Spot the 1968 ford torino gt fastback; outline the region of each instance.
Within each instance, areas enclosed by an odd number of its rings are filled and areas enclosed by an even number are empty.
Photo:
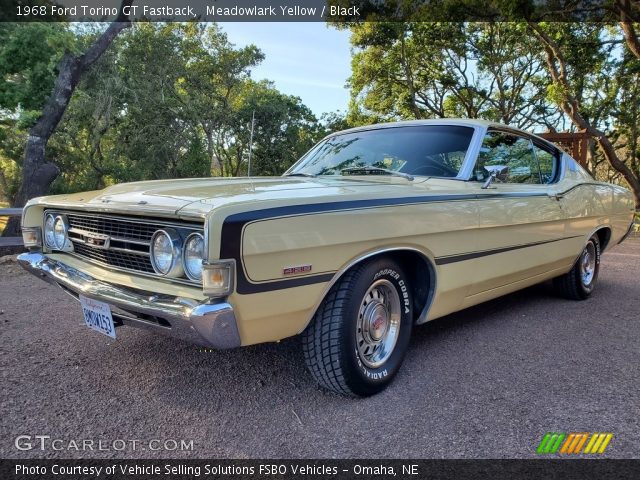
[[[78,299],[87,326],[113,337],[120,324],[146,328],[219,349],[275,341],[300,334],[308,369],[322,386],[347,395],[372,395],[387,386],[399,369],[408,346],[413,326],[552,278],[559,293],[571,299],[586,299],[595,287],[602,250],[621,242],[630,230],[634,212],[633,196],[622,187],[595,181],[572,158],[541,138],[506,126],[476,120],[439,120],[392,123],[348,130],[327,136],[279,178],[212,178],[140,182],[113,186],[101,191],[38,198],[29,202],[23,212],[23,238],[30,251],[19,256],[22,266]]]

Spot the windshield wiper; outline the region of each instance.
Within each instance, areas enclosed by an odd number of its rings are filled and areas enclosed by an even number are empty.
[[[285,176],[289,177],[290,176],[295,176],[308,177],[315,178],[317,175],[309,173],[299,172],[296,172],[285,175]]]
[[[409,174],[392,170],[379,167],[365,166],[361,167],[352,167],[346,168],[341,170],[341,175],[346,173],[351,174],[357,173],[356,172],[364,174],[386,174],[401,177],[411,181],[415,180],[413,176]]]

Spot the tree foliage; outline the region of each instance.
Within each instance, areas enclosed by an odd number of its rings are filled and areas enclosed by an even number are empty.
[[[624,182],[634,190],[640,208],[640,87],[640,54],[637,23],[625,22],[617,24],[598,22],[520,22],[499,23],[382,22],[349,25],[354,53],[352,62],[351,101],[348,117],[350,123],[357,124],[383,120],[453,117],[482,118],[537,131],[575,130],[586,131],[593,139],[589,168],[599,179]]]
[[[542,56],[533,47],[530,37],[523,34],[527,26],[515,23],[423,23],[389,23],[379,22],[353,25],[351,41],[356,50],[352,63],[352,98],[350,116],[351,122],[366,122],[374,119],[389,120],[407,118],[425,118],[452,117],[485,118],[526,128],[536,125],[549,125],[558,121],[558,111],[546,103],[546,80]]]
[[[640,59],[634,53],[624,28],[619,24],[559,23],[529,23],[528,27],[543,49],[549,76],[549,97],[560,109],[576,128],[588,134],[597,148],[592,157],[592,171],[602,178],[623,181],[632,189],[636,197],[636,207],[640,209],[640,131],[637,126],[640,119],[639,105]]]
[[[252,175],[279,175],[285,170],[320,137],[326,133],[323,125],[299,99],[279,92],[269,81],[256,82],[251,79],[251,70],[265,58],[254,44],[239,49],[231,43],[221,28],[214,24],[140,23],[121,34],[86,74],[76,89],[62,120],[49,143],[48,156],[62,172],[52,187],[55,193],[100,188],[113,183],[134,180],[218,175],[235,176],[247,174],[252,117],[255,121],[252,157]],[[27,130],[39,113],[52,87],[58,61],[68,48],[80,50],[101,32],[94,29],[78,28],[71,29],[63,24],[27,24],[3,32],[10,41],[0,54],[0,66],[4,83],[0,86],[0,160],[2,167],[0,191],[10,201],[19,187],[23,145]],[[11,50],[43,38],[52,44],[50,49],[29,48],[36,53],[16,63],[10,58]],[[39,78],[40,82],[28,81],[29,77]]]
[[[55,22],[47,23],[34,22],[25,24],[7,23],[0,24],[0,42],[3,46],[0,52],[0,104],[3,109],[14,110],[20,108],[21,113],[41,110],[53,87],[58,63],[66,50],[76,51],[75,37],[64,24]]]
[[[318,120],[298,98],[280,93],[270,81],[253,81],[250,73],[265,57],[255,44],[240,48],[232,44],[222,29],[214,24],[140,23],[121,34],[83,76],[48,147],[48,160],[63,172],[53,185],[54,193],[100,188],[113,183],[132,180],[216,175],[227,176],[247,175],[250,152],[252,175],[279,175],[316,141],[330,131],[371,122],[418,118],[459,117],[483,118],[534,130],[585,130],[593,139],[589,168],[599,178],[631,185],[640,201],[640,53],[637,24],[627,20],[621,23],[467,22],[374,22],[348,25],[353,51],[349,115],[327,114]],[[0,200],[13,200],[19,190],[25,142],[50,93],[63,55],[81,52],[104,32],[100,29],[57,23],[0,24]],[[250,150],[252,120],[255,126]]]
[[[75,37],[62,23],[33,23],[24,24],[0,23],[0,111],[0,201],[12,200],[16,194],[19,187],[22,161],[28,130],[38,117],[45,102],[52,90],[57,72],[57,66],[65,51],[77,51]]]

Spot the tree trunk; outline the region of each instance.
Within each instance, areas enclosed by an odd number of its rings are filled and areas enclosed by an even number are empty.
[[[104,52],[120,32],[131,24],[127,16],[120,14],[101,36],[94,42],[84,54],[77,56],[66,53],[61,60],[58,67],[59,73],[52,92],[44,106],[42,114],[31,129],[25,147],[25,154],[22,170],[22,181],[13,203],[13,207],[23,207],[29,199],[46,194],[52,183],[60,173],[59,168],[53,163],[46,160],[46,146],[62,117],[68,105],[73,93],[83,74]],[[19,233],[20,223],[20,217],[13,217],[9,221],[2,236],[15,236]],[[121,13],[124,6],[130,6],[134,0],[123,0],[120,9]]]
[[[620,18],[621,16],[620,25],[624,35],[625,41],[629,49],[636,57],[640,59],[640,41],[634,27],[633,22],[638,20],[633,18],[632,11],[631,0],[619,0],[616,5],[620,12]]]

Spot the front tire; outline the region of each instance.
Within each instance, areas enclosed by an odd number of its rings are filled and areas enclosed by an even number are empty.
[[[332,287],[303,335],[303,350],[308,369],[322,386],[337,393],[353,396],[370,396],[386,388],[398,371],[404,358],[409,342],[413,320],[413,301],[407,276],[399,265],[390,259],[380,258],[358,265],[350,270]]]
[[[566,298],[576,300],[583,300],[589,297],[593,291],[595,287],[599,272],[601,248],[598,235],[594,234],[588,241],[576,263],[568,273],[554,279],[554,286],[560,295]]]

